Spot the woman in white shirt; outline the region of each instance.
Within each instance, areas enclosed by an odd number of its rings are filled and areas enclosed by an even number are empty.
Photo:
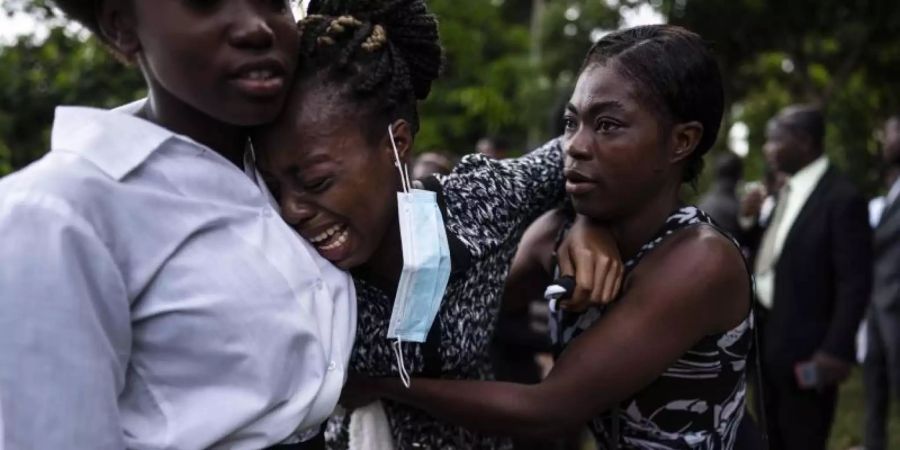
[[[280,219],[268,192],[258,186],[251,158],[245,158],[246,128],[270,121],[280,112],[295,65],[298,37],[288,1],[219,0],[209,1],[94,0],[56,2],[68,15],[88,27],[120,57],[137,65],[148,82],[148,101],[115,111],[70,107],[57,108],[50,152],[38,162],[0,181],[0,398],[4,401],[5,434],[0,445],[8,449],[258,449],[282,443],[284,448],[305,448],[337,401],[355,328],[354,290],[349,277],[321,258]]]

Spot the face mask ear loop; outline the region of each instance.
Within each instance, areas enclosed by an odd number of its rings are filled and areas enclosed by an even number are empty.
[[[405,366],[402,353],[402,340],[398,337],[396,341],[393,344],[393,348],[397,361],[398,370],[400,375],[401,380],[403,384],[407,389],[410,388],[411,381],[410,376]]]
[[[393,134],[391,125],[388,125],[388,130],[389,136],[395,157],[395,164],[400,174],[402,187],[404,192],[408,194],[411,188],[410,180],[407,167],[401,164],[399,157],[399,153],[397,149]]]

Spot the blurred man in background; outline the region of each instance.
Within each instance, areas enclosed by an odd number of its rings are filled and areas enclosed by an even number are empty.
[[[810,106],[792,106],[783,110],[768,123],[764,153],[772,168],[787,175],[756,256],[755,269],[758,300],[761,304],[763,377],[770,442],[773,449],[825,449],[837,399],[837,386],[849,375],[854,359],[855,334],[871,292],[872,252],[867,203],[860,193],[828,160],[824,153],[824,119],[820,110]]]
[[[495,159],[503,159],[509,157],[509,146],[507,140],[497,137],[482,137],[476,144],[476,151],[482,154]]]
[[[874,236],[874,274],[871,305],[867,317],[867,333],[864,369],[866,400],[866,421],[865,450],[883,450],[887,448],[886,431],[887,414],[891,396],[900,397],[900,200],[900,178],[900,114],[886,120],[882,133],[883,143],[882,154],[886,169],[886,180],[889,188],[880,211],[876,211],[872,221],[876,224]]]
[[[434,174],[445,175],[449,174],[455,164],[451,158],[441,152],[426,152],[417,156],[412,170],[412,178],[416,180],[420,180]]]
[[[743,164],[740,158],[732,152],[726,152],[716,158],[714,167],[715,173],[715,178],[709,190],[699,201],[698,207],[711,216],[716,223],[735,238],[741,240],[742,231],[738,221],[740,210],[740,202],[737,197],[736,190],[738,182],[741,180],[743,172]]]

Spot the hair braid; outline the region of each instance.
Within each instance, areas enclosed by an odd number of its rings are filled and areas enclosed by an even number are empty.
[[[442,51],[439,40],[437,19],[428,11],[424,0],[312,0],[308,8],[309,16],[299,22],[301,37],[301,77],[315,73],[325,73],[329,79],[345,86],[354,100],[369,103],[380,110],[379,115],[406,118],[417,128],[416,101],[426,98],[430,92],[431,84],[439,75],[442,63]]]

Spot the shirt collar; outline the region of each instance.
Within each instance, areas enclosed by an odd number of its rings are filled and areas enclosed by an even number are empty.
[[[900,176],[893,184],[889,190],[885,197],[886,204],[892,204],[900,195]]]
[[[828,168],[829,164],[828,159],[824,154],[799,171],[790,178],[788,182],[793,192],[812,190],[817,185],[819,181],[824,175]]]
[[[115,110],[108,110],[84,107],[61,106],[56,108],[51,138],[51,150],[56,151],[67,151],[76,153],[88,160],[113,179],[120,180],[146,160],[154,151],[171,138],[176,137],[175,133],[141,118],[136,117],[134,113],[136,102]]]

